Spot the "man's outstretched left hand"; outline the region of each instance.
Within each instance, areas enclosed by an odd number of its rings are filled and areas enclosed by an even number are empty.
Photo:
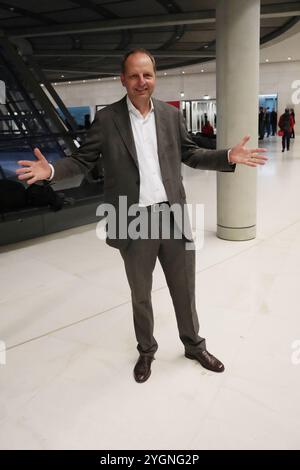
[[[232,148],[229,153],[229,162],[233,164],[233,163],[244,164],[251,167],[255,167],[258,165],[264,165],[268,159],[264,154],[268,150],[264,148],[259,148],[249,149],[244,146],[249,140],[251,136],[245,136],[240,143],[233,147]]]

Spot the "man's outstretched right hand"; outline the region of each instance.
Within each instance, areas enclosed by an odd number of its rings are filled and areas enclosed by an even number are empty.
[[[38,161],[19,160],[18,164],[23,167],[17,169],[16,172],[19,180],[25,180],[30,185],[38,181],[48,179],[51,175],[51,168],[48,162],[38,148],[34,148],[34,154],[37,160]]]

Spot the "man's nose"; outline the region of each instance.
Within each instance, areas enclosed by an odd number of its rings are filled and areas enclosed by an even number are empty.
[[[143,75],[139,75],[139,85],[141,86],[145,85],[146,82],[144,77]]]

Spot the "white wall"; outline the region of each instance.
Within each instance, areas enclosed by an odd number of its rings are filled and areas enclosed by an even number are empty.
[[[261,65],[260,70],[260,94],[274,93],[278,93],[278,99],[279,113],[283,112],[285,107],[294,108],[296,115],[300,113],[300,104],[292,104],[292,96],[296,90],[292,88],[293,81],[299,80],[298,89],[300,88],[300,61],[294,62],[270,63]],[[298,100],[300,103],[300,94],[298,91]]]
[[[187,67],[184,74],[170,75],[159,77],[157,79],[156,91],[154,96],[165,101],[180,100],[180,92],[184,91],[185,95],[185,100],[202,98],[206,94],[214,98],[216,97],[216,79],[215,72],[203,73],[190,73]],[[67,106],[78,106],[89,105],[93,110],[96,105],[109,104],[119,99],[125,94],[125,90],[117,77],[117,80],[109,79],[104,79],[100,81],[89,81],[85,83],[69,84],[58,84],[55,88]],[[300,61],[286,62],[261,64],[260,69],[260,94],[278,93],[279,113],[283,112],[285,106],[294,107],[296,115],[300,116],[300,104],[292,104],[292,94],[296,91],[292,88],[292,84],[295,80],[299,80],[298,88],[300,88]],[[300,101],[300,93],[298,93],[298,101]]]

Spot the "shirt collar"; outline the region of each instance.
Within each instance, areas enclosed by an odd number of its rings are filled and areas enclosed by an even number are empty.
[[[133,104],[127,94],[126,99],[128,110],[129,112],[133,114],[138,118],[146,119],[150,114],[150,113],[154,112],[154,107],[152,99],[150,97],[150,110],[148,114],[144,118],[140,112]]]

